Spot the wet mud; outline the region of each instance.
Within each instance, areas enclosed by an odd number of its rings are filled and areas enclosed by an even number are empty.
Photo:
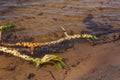
[[[40,68],[36,68],[34,64],[11,55],[4,55],[1,51],[0,54],[0,80],[120,80],[120,24],[120,1],[118,0],[35,0],[37,1],[31,0],[0,0],[0,25],[14,24],[16,25],[15,30],[11,31],[8,31],[4,32],[4,34],[3,41],[13,43],[22,41],[33,42],[44,42],[49,41],[56,40],[62,37],[64,37],[63,31],[61,30],[61,26],[62,26],[67,30],[68,34],[77,34],[86,33],[95,35],[103,39],[103,40],[95,42],[95,45],[91,45],[87,40],[80,39],[82,40],[74,40],[70,41],[67,43],[62,43],[65,45],[58,44],[60,45],[51,46],[47,52],[45,47],[43,47],[40,51],[40,48],[36,48],[34,57],[40,57],[46,54],[53,54],[62,56],[64,58],[65,66],[63,70],[59,70],[54,67],[55,66],[47,65],[43,66]],[[57,47],[59,46],[60,48]]]

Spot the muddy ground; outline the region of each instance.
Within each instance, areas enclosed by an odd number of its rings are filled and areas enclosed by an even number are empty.
[[[62,26],[66,29],[69,34],[79,34],[83,32],[95,34],[100,34],[101,38],[106,36],[110,37],[114,35],[115,34],[120,35],[120,1],[118,0],[38,0],[36,1],[32,0],[26,1],[28,0],[0,0],[0,25],[15,24],[16,24],[15,31],[12,31],[4,32],[4,35],[3,40],[6,42],[13,42],[23,41],[38,42],[42,42],[54,40],[58,39],[64,36],[63,32],[60,27]],[[0,58],[0,80],[120,80],[120,40],[99,44],[92,46],[88,41],[80,40],[78,41],[72,41],[70,42],[74,44],[74,46],[70,47],[65,51],[61,50],[57,52],[47,52],[48,55],[49,54],[54,54],[62,56],[64,58],[65,66],[63,70],[56,69],[54,66],[48,65],[44,66],[40,68],[36,68],[35,65],[29,62],[16,57],[14,57],[11,55],[4,55],[1,51]],[[38,54],[43,54],[40,57],[46,54],[46,53],[39,53],[39,51],[35,53]]]

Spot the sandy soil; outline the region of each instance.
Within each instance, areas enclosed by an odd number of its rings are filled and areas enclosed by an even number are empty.
[[[8,42],[28,41],[37,42],[42,42],[54,40],[58,39],[64,36],[62,31],[59,27],[64,26],[67,30],[69,34],[74,34],[84,32],[96,34],[100,34],[100,37],[110,37],[116,34],[120,35],[120,27],[119,29],[120,23],[119,24],[120,18],[120,1],[118,0],[58,0],[38,0],[36,3],[34,0],[30,0],[29,2],[26,0],[0,0],[0,25],[5,25],[15,23],[16,25],[16,30],[14,33],[10,31],[6,32],[5,33],[3,39]],[[40,57],[46,54],[46,53],[59,55],[63,57],[66,65],[64,69],[63,70],[59,70],[57,69],[53,66],[48,65],[44,66],[41,68],[36,68],[34,64],[31,63],[10,55],[4,55],[0,52],[0,80],[120,80],[120,40],[94,45],[96,46],[92,46],[86,41],[82,40],[76,41],[70,41],[75,45],[71,47],[67,47],[66,51],[61,50],[58,52],[53,52],[55,53],[50,52],[42,53],[37,52],[36,54],[42,54]]]

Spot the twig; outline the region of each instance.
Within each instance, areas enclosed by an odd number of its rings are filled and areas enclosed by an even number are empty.
[[[49,72],[49,73],[54,80],[57,80],[54,75],[53,75],[51,71],[46,71],[48,72]]]
[[[44,69],[41,70],[48,72],[53,79],[53,80],[57,80],[51,71]]]
[[[60,28],[63,30],[63,31],[66,37],[68,37],[69,36],[65,28],[63,27]]]

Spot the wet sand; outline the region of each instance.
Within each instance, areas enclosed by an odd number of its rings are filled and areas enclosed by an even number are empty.
[[[31,0],[30,1],[24,0],[1,0],[0,3],[0,25],[5,25],[15,23],[16,25],[16,30],[14,34],[13,32],[15,31],[9,32],[5,32],[4,36],[5,36],[3,39],[8,42],[27,41],[38,42],[42,42],[54,40],[58,39],[64,36],[63,32],[60,27],[62,26],[66,29],[69,34],[80,34],[81,32],[85,32],[95,34],[99,34],[100,32],[102,37],[106,36],[110,37],[115,34],[119,34],[120,36],[120,27],[119,29],[120,23],[120,1],[118,0],[58,0],[37,1]],[[101,44],[98,44],[94,46],[91,46],[88,42],[83,40],[78,40],[80,41],[73,41],[74,44],[75,45],[65,51],[63,51],[52,53],[51,52],[48,54],[54,54],[59,55],[63,57],[66,65],[64,69],[63,70],[59,70],[54,67],[55,66],[47,65],[40,68],[36,68],[35,65],[27,61],[25,61],[19,58],[11,56],[12,55],[3,55],[1,51],[0,56],[0,80],[120,80],[120,40],[115,41]],[[37,52],[36,54],[41,54],[42,56],[46,54],[47,53],[41,53]],[[114,31],[112,32],[110,34],[110,31]],[[112,30],[117,30],[115,31]]]

